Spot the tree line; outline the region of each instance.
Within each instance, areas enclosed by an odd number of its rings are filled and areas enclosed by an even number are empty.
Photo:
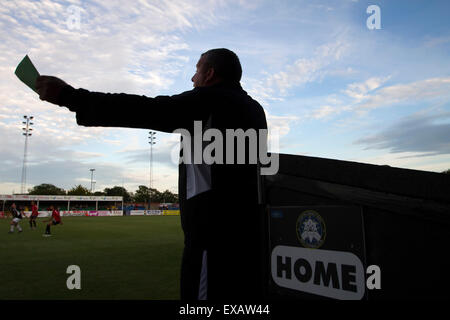
[[[142,185],[134,192],[129,192],[123,187],[119,186],[115,186],[111,188],[106,188],[102,191],[98,191],[91,193],[89,189],[81,185],[77,185],[67,191],[52,184],[43,183],[28,190],[30,195],[67,195],[90,196],[122,196],[124,202],[128,203],[132,202],[137,203],[147,203],[150,198],[152,203],[178,203],[178,194],[173,193],[168,190],[161,192],[154,188],[149,189],[148,187]]]

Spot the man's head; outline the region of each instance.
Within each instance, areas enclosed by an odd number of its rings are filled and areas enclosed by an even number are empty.
[[[194,87],[201,87],[213,85],[220,82],[239,82],[242,75],[242,68],[239,59],[235,53],[225,48],[221,48],[219,49],[212,49],[202,54],[196,66],[197,69],[195,74],[191,79]]]
[[[11,206],[11,208],[16,208],[16,204],[14,203],[12,203]]]

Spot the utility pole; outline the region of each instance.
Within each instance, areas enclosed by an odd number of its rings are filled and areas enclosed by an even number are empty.
[[[26,120],[22,122],[25,126],[26,127],[22,128],[24,132],[22,133],[25,137],[25,145],[24,149],[23,166],[22,170],[21,189],[21,194],[24,194],[26,190],[26,169],[27,157],[28,141],[28,137],[32,135],[31,131],[32,131],[31,125],[34,123],[30,121],[35,117],[31,116],[24,115],[23,118]]]
[[[156,132],[154,131],[149,131],[149,135],[150,153],[150,170],[149,197],[149,210],[151,210],[151,194],[152,184],[153,174],[152,169],[153,157],[153,153],[152,148],[153,150],[153,145],[156,144]]]

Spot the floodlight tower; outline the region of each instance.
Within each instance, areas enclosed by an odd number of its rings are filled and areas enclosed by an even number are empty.
[[[22,134],[25,136],[24,156],[23,159],[22,175],[21,184],[21,194],[24,194],[26,189],[26,167],[27,157],[28,141],[28,137],[32,135],[31,131],[32,131],[31,125],[35,124],[34,123],[30,121],[35,117],[31,116],[23,115],[24,120],[22,123],[26,126],[22,128],[23,132]]]
[[[151,208],[151,192],[153,175],[152,170],[153,157],[153,153],[152,148],[153,150],[153,145],[156,144],[156,132],[154,131],[149,131],[149,135],[150,153],[150,171],[149,198],[149,211]]]
[[[93,174],[95,170],[96,169],[90,169],[91,173],[91,186],[90,191],[92,194],[93,188]]]

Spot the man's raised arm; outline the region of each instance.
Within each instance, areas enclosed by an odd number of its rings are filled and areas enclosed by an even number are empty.
[[[36,88],[41,99],[58,105],[67,107],[72,111],[76,112],[77,124],[87,126],[123,127],[138,128],[145,128],[168,132],[191,125],[193,119],[200,119],[204,117],[201,106],[198,102],[199,89],[196,89],[172,96],[158,96],[154,98],[131,94],[118,94],[93,92],[83,89],[76,89],[69,85],[59,78],[48,76],[39,76],[36,82]]]

